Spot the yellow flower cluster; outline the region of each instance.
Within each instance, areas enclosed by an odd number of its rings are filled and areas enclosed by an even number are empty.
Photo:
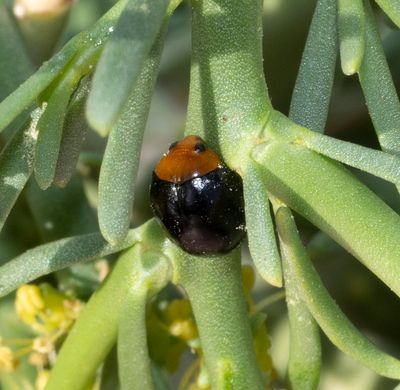
[[[48,284],[37,285],[31,284],[22,286],[16,291],[15,308],[18,317],[37,335],[31,338],[3,340],[0,337],[0,373],[10,373],[14,371],[18,368],[19,361],[22,357],[26,357],[29,364],[35,366],[38,371],[35,383],[35,389],[40,390],[44,389],[49,373],[49,369],[56,359],[56,349],[59,342],[69,330],[82,309],[83,305],[79,300],[72,299],[68,297]]]
[[[2,345],[2,341],[0,338],[0,372],[13,372],[17,367],[18,366],[18,362],[14,355],[12,351],[8,346]]]
[[[39,286],[35,285],[23,285],[17,291],[15,305],[16,311],[21,320],[23,321],[39,334],[44,335],[48,335],[61,332],[65,332],[72,324],[79,314],[82,307],[81,302],[77,300],[71,300],[63,294],[48,284],[43,284]]]

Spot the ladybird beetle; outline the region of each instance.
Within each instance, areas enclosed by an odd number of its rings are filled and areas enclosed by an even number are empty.
[[[161,159],[154,170],[150,190],[150,197],[152,210],[175,241],[186,251],[193,254],[211,254],[228,252],[237,246],[246,235],[243,190],[242,180],[239,174],[225,166],[215,152],[208,148],[204,141],[199,137],[192,135],[170,145],[169,150]]]

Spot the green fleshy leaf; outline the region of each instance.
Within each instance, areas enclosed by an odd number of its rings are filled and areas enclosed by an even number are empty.
[[[91,73],[93,66],[102,50],[102,45],[98,44],[81,52],[79,56],[72,61],[64,72],[63,77],[59,80],[54,88],[48,101],[46,110],[38,124],[39,135],[35,155],[35,176],[38,183],[42,189],[46,189],[52,184],[56,170],[66,113],[72,95],[76,87],[81,79]]]
[[[131,246],[139,240],[137,230],[132,230],[121,244],[117,246],[112,246],[98,233],[84,235],[63,239],[39,246],[33,249],[29,250],[0,267],[0,296],[4,296],[25,283],[28,283],[42,276],[78,263],[87,262],[122,250]]]
[[[341,64],[343,73],[347,75],[351,75],[357,72],[361,64],[364,53],[365,43],[365,15],[362,0],[338,0],[338,20],[340,44]]]
[[[289,264],[290,260],[288,258],[291,254],[287,251],[284,243],[281,243],[282,263],[284,275],[284,281],[290,329],[290,345],[288,369],[289,378],[292,388],[298,390],[311,390],[317,388],[319,381],[321,365],[321,347],[318,327],[315,321],[301,297],[298,291],[295,278],[290,269]]]
[[[5,4],[0,3],[0,80],[0,101],[2,100],[17,87],[30,76],[33,71],[33,66],[26,52],[24,44],[16,27]]]
[[[290,144],[285,142],[274,141],[259,147],[254,151],[253,156],[265,169],[266,182],[270,193],[296,211],[329,235],[358,259],[376,275],[400,297],[400,264],[398,260],[400,256],[400,217],[367,187],[361,183],[346,169],[341,165],[308,149],[303,146]]]
[[[243,179],[247,231],[250,253],[257,270],[264,279],[269,283],[278,287],[282,287],[282,274],[281,261],[276,242],[274,226],[272,221],[269,202],[265,183],[262,175],[262,171],[257,163],[250,161],[247,166]]]
[[[78,49],[83,45],[84,39],[84,35],[80,34],[67,43],[62,50],[58,53],[50,60],[42,65],[37,72],[28,79],[17,89],[1,102],[0,107],[0,132],[8,125],[22,112],[32,104],[37,96],[45,89],[49,86],[52,81],[56,78],[65,66],[71,59]]]
[[[66,77],[61,81],[52,94],[47,104],[45,112],[41,117],[37,126],[39,133],[36,147],[34,167],[36,181],[43,190],[47,189],[53,181],[62,137],[62,132],[64,124],[64,120],[70,98],[74,90],[76,81],[72,73],[68,73]]]
[[[23,111],[31,105],[34,101],[60,74],[60,73],[78,51],[84,48],[99,45],[108,37],[125,5],[128,0],[120,0],[117,4],[104,15],[95,25],[90,32],[82,32],[73,38],[56,54],[48,61],[43,64],[35,74],[34,74],[21,85],[16,90],[0,103],[0,132],[9,124]]]
[[[330,340],[341,350],[377,373],[391,378],[400,379],[400,361],[382,351],[359,332],[355,326],[351,323],[331,297],[318,276],[298,235],[292,214],[287,207],[280,207],[276,214],[277,227],[287,261],[297,287],[303,299],[311,313]]]
[[[0,228],[1,231],[7,218],[19,195],[25,186],[33,170],[34,153],[37,136],[37,123],[43,111],[37,108],[32,114],[32,118],[30,122],[18,130],[1,152],[0,157]]]
[[[102,135],[107,135],[118,118],[139,76],[140,72],[161,27],[169,2],[165,0],[129,0],[126,5],[111,37],[107,43],[94,75],[92,89],[88,99],[86,114],[90,125]]]
[[[386,180],[396,184],[400,184],[400,157],[396,155],[381,151],[369,148],[356,144],[340,140],[311,131],[291,121],[281,113],[274,111],[270,124],[273,128],[270,135],[304,146],[323,155]]]
[[[391,75],[383,49],[381,41],[372,10],[370,4],[366,0],[365,4],[366,22],[366,42],[364,58],[359,71],[359,77],[370,115],[372,119],[379,142],[383,150],[396,154],[400,154],[400,132],[399,128],[400,118],[400,103]]]
[[[396,0],[376,0],[376,2],[381,8],[398,27],[400,28],[400,3]]]
[[[125,107],[111,131],[104,156],[100,172],[99,185],[98,214],[100,229],[105,238],[112,244],[123,240],[129,229],[134,197],[135,182],[139,164],[143,135],[145,129],[160,58],[163,41],[163,31],[152,49],[140,72],[138,80]]]
[[[319,0],[316,7],[307,40],[292,97],[289,116],[296,122],[315,131],[324,132],[325,125],[328,112],[331,93],[334,78],[337,50],[336,11],[336,0]]]
[[[88,94],[90,86],[90,80],[87,78],[82,81],[80,86],[73,97],[68,109],[65,120],[64,126],[56,168],[54,176],[54,183],[61,187],[65,187],[69,182],[75,171],[82,145],[85,138],[88,126],[85,117],[85,106],[86,98]]]
[[[341,162],[386,180],[400,186],[400,156],[376,150],[352,143],[339,140],[319,134],[309,133],[304,138],[304,144],[309,148],[317,152]]]

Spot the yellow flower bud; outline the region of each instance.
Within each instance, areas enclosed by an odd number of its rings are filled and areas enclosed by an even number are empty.
[[[49,378],[50,372],[49,370],[40,370],[38,374],[35,383],[35,390],[44,390]]]
[[[190,303],[187,299],[180,299],[172,301],[168,306],[167,311],[167,317],[169,324],[169,330],[171,334],[182,339],[183,340],[188,341],[197,338],[198,334],[196,325],[194,321],[193,315]]]
[[[3,370],[3,372],[9,372],[7,373],[14,372],[18,365],[18,362],[13,353],[9,347],[3,346],[0,345],[0,374]]]
[[[37,352],[43,354],[48,354],[55,350],[54,340],[50,337],[43,336],[45,337],[38,337],[33,340],[32,349]]]
[[[15,305],[16,311],[19,317],[39,334],[50,334],[59,331],[67,330],[72,324],[77,317],[80,311],[82,306],[80,302],[71,300],[48,284],[43,284],[39,286],[33,285],[23,285],[17,291]]]
[[[44,367],[49,362],[48,355],[34,351],[35,352],[30,353],[28,360],[28,363],[31,365],[38,367]]]
[[[248,265],[243,265],[241,269],[242,278],[243,282],[243,286],[244,292],[246,296],[249,296],[254,285],[255,280],[255,276],[254,271],[252,267]]]

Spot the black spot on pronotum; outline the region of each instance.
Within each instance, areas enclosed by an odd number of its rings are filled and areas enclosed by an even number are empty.
[[[206,148],[204,144],[202,143],[196,143],[195,147],[194,148],[195,152],[197,153],[201,153],[205,152]]]
[[[169,147],[169,150],[172,150],[178,143],[178,141],[174,141],[176,142],[171,143]]]

